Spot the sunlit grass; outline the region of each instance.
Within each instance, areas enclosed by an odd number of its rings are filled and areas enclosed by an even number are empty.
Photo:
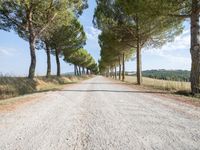
[[[151,78],[143,77],[143,85],[146,86],[151,87],[157,89],[171,91],[188,91],[189,93],[190,89],[190,83],[188,82],[186,82],[173,81],[165,80],[153,79]],[[126,77],[125,81],[131,83],[135,83],[136,85],[137,81],[137,78],[134,76],[126,76]]]
[[[21,95],[37,92],[43,91],[52,90],[59,88],[63,85],[77,82],[77,81],[88,78],[88,76],[74,77],[76,76],[65,76],[59,77],[53,76],[49,78],[43,77],[38,77],[32,80],[33,79],[30,79],[22,77],[11,77],[1,76],[0,79],[0,99],[4,99]]]

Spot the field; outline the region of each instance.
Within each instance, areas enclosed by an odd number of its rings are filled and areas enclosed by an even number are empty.
[[[157,89],[169,91],[175,91],[173,92],[180,91],[184,91],[189,92],[190,90],[190,83],[188,82],[173,81],[165,80],[154,79],[152,78],[143,77],[143,85],[146,86],[151,87]],[[126,76],[126,77],[125,81],[130,83],[134,83],[135,83],[135,85],[137,80],[135,76]]]
[[[43,77],[38,77],[32,80],[27,78],[21,77],[2,77],[4,76],[0,77],[0,100],[3,99],[14,97],[21,95],[37,92],[47,91],[50,90],[54,90],[60,88],[61,88],[62,85],[69,84],[76,82],[80,80],[86,79],[89,77],[87,76],[67,76],[57,77],[53,76],[49,78]]]
[[[162,69],[160,70],[147,70],[142,72],[143,76],[146,77],[158,79],[165,80],[180,81],[189,82],[190,80],[190,71],[184,70],[166,70]]]

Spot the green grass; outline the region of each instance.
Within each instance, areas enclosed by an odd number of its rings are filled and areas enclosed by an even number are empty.
[[[53,76],[49,78],[43,77],[38,77],[32,80],[33,79],[30,79],[22,77],[7,77],[4,76],[0,77],[0,100],[3,99],[14,97],[27,94],[44,91],[52,90],[60,88],[63,85],[77,82],[78,81],[89,78],[88,76],[81,76],[77,77],[73,76],[65,76],[59,77]]]

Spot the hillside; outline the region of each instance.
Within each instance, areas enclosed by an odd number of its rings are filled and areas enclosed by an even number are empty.
[[[189,82],[190,80],[190,71],[184,70],[146,70],[148,71],[143,71],[143,76],[146,77],[165,80],[182,81],[186,81]]]

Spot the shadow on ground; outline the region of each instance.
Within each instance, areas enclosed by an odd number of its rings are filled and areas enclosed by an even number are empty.
[[[70,92],[86,92],[90,93],[94,92],[98,92],[113,93],[153,93],[166,94],[166,92],[160,92],[146,91],[125,91],[119,90],[121,91],[115,90],[59,90],[57,91]]]

